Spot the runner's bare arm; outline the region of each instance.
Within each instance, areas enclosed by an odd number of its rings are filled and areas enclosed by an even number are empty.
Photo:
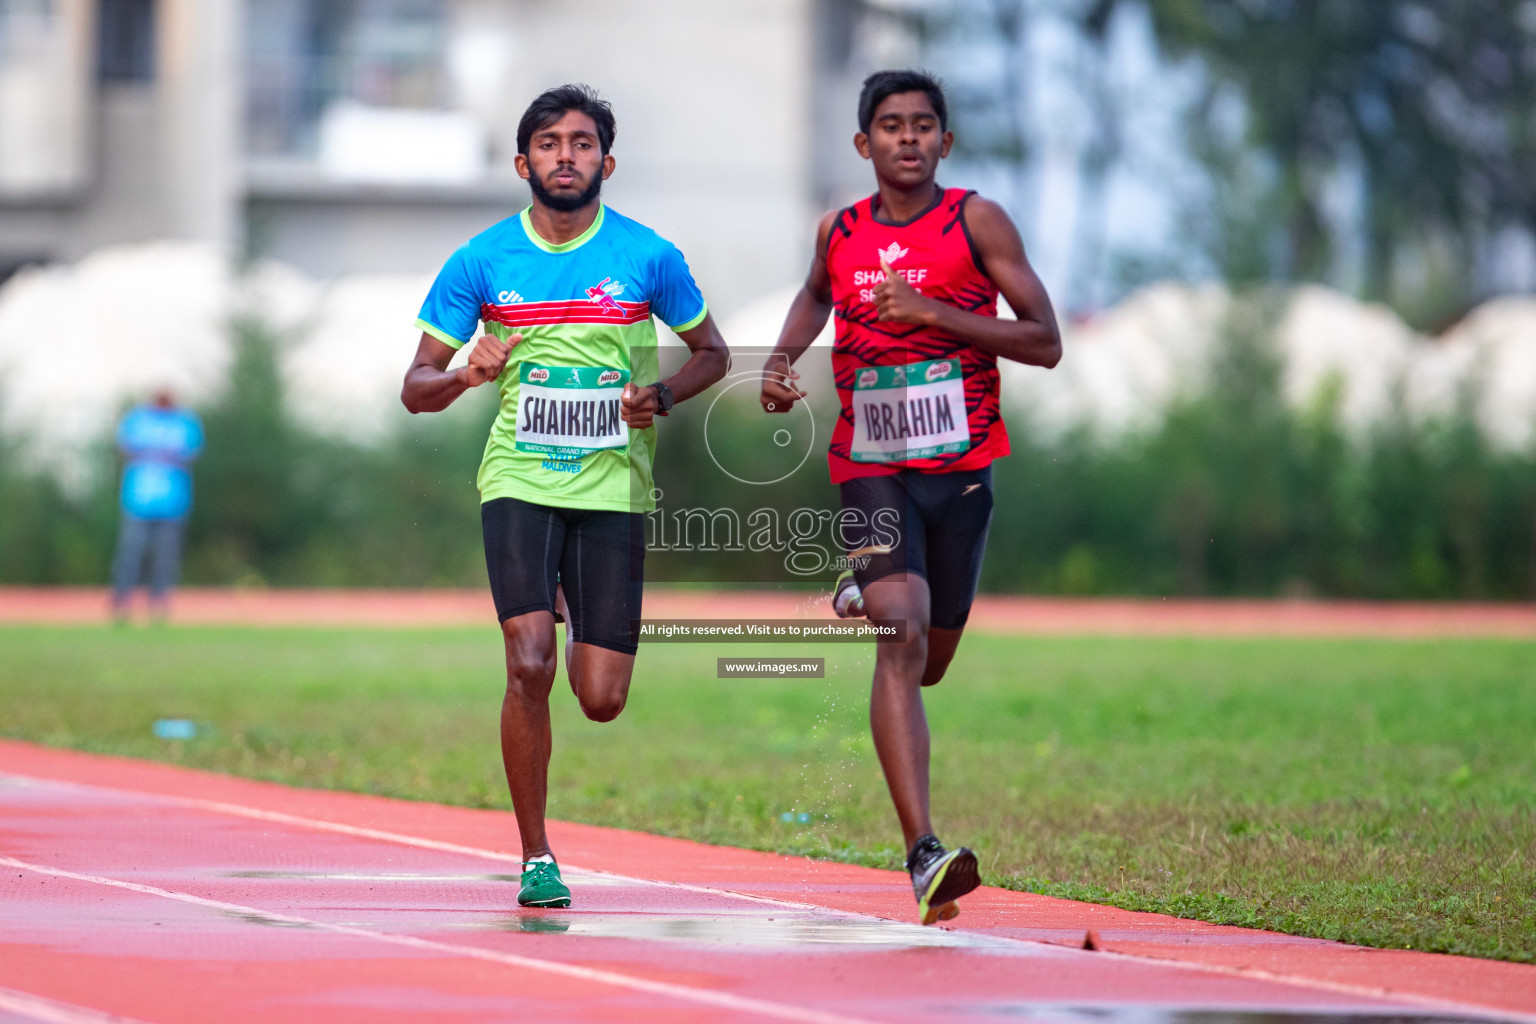
[[[691,355],[677,373],[662,381],[671,391],[675,402],[681,402],[702,392],[724,377],[729,367],[729,350],[711,315],[706,313],[704,320],[689,330],[679,332],[679,337],[690,347]],[[630,428],[644,429],[650,426],[658,409],[657,390],[650,386],[637,387],[626,384],[621,401],[621,417]]]
[[[940,328],[995,356],[1049,368],[1059,363],[1062,354],[1060,336],[1050,299],[1027,259],[1019,234],[1006,213],[995,203],[975,195],[966,203],[964,214],[966,226],[982,264],[981,268],[994,282],[1017,316],[1016,321],[975,314],[922,295],[881,261],[887,276],[875,290],[875,301],[881,320],[905,322]]]
[[[490,334],[482,336],[471,351],[466,365],[450,373],[446,369],[456,350],[430,334],[423,332],[415,357],[405,376],[401,394],[402,402],[411,413],[442,411],[466,391],[498,377],[508,361],[511,351],[522,339],[521,334],[512,334],[505,343]]]
[[[794,402],[806,394],[797,384],[799,375],[791,367],[822,331],[832,310],[831,282],[826,259],[828,238],[838,212],[829,211],[819,222],[812,265],[806,281],[793,300],[778,341],[765,366],[760,401],[766,411],[777,413],[789,412]]]

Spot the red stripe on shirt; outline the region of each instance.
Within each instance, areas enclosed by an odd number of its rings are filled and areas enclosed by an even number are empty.
[[[504,305],[484,304],[481,308],[481,320],[502,324],[509,327],[536,326],[571,323],[607,325],[626,325],[645,322],[651,315],[649,303],[614,302],[622,312],[616,312],[610,307],[591,300],[562,301],[508,304]]]

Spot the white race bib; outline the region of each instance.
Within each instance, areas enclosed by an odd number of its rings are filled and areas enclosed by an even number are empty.
[[[894,366],[869,367],[858,371],[852,392],[854,429],[849,458],[856,462],[895,462],[965,451],[971,446],[960,360],[954,358]]]
[[[519,365],[519,395],[515,447],[519,451],[573,458],[602,450],[627,447],[630,433],[620,414],[620,399],[624,386],[631,380],[629,371],[603,367],[557,367],[524,362]]]

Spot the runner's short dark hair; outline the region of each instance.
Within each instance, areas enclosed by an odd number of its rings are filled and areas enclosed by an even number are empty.
[[[548,89],[533,100],[520,119],[516,135],[517,151],[526,156],[534,133],[552,125],[568,112],[577,111],[590,117],[596,125],[601,152],[605,155],[609,152],[616,134],[616,123],[610,104],[588,85],[576,83]]]
[[[858,105],[858,120],[861,133],[869,134],[876,108],[889,96],[907,92],[921,91],[927,95],[940,122],[941,131],[947,130],[947,106],[941,84],[936,77],[925,71],[913,69],[879,71],[868,76],[863,83]]]

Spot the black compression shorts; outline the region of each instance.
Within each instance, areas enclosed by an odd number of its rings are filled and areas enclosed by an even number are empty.
[[[483,535],[488,574],[499,621],[534,611],[555,612],[556,581],[563,587],[570,620],[568,627],[572,640],[632,655],[637,651],[636,624],[641,617],[645,544],[644,517],[640,513],[559,508],[535,504],[514,498],[499,498],[481,505]]]
[[[854,575],[861,588],[893,573],[908,572],[926,578],[931,595],[930,624],[934,628],[957,629],[966,623],[978,583],[993,505],[990,465],[978,470],[929,473],[906,469],[892,475],[856,478],[840,484],[843,509],[838,526],[854,566]]]

